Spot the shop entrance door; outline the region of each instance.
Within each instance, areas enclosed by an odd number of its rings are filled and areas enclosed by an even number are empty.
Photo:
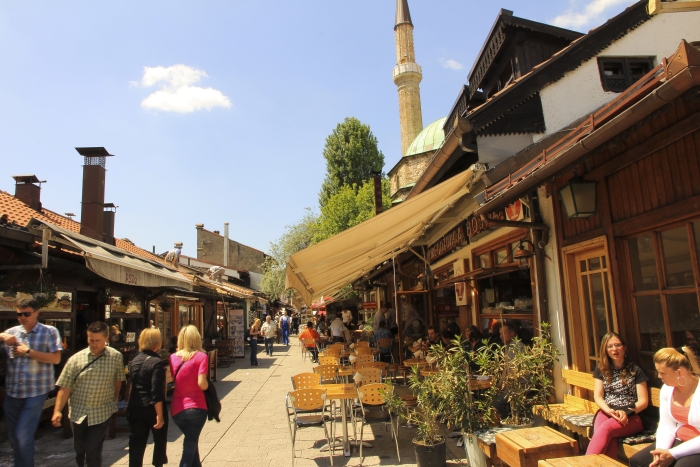
[[[608,255],[604,244],[598,243],[582,248],[575,248],[565,253],[566,266],[567,298],[568,304],[571,311],[570,332],[574,368],[580,371],[592,372],[597,365],[600,343],[603,336],[608,332],[613,331],[617,332],[617,325],[609,267]]]

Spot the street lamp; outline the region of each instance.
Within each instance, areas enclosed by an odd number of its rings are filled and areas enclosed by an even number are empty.
[[[517,260],[519,264],[520,270],[527,270],[529,267],[529,261],[533,256],[534,244],[530,241],[526,239],[521,239],[518,246],[517,250],[513,252],[513,260]],[[525,244],[529,244],[532,249],[525,248]]]
[[[596,210],[596,181],[586,181],[579,177],[575,177],[570,180],[568,184],[559,191],[568,219],[585,218],[595,214]]]

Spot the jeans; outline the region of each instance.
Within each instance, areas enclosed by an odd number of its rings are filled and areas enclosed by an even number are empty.
[[[651,445],[631,457],[629,461],[629,467],[648,467],[653,460],[653,456],[649,452],[655,449],[656,443],[652,443]],[[671,463],[669,467],[694,467],[700,465],[700,454],[695,454],[683,457]],[[676,440],[673,446],[677,446],[682,443],[678,440]]]
[[[258,352],[257,345],[257,339],[251,339],[250,344],[251,350],[251,354],[250,359],[251,365],[256,365],[258,364],[257,353]]]
[[[633,415],[628,418],[628,424],[624,427],[616,420],[603,412],[599,411],[594,420],[594,433],[586,452],[587,455],[598,454],[604,454],[613,459],[617,459],[617,454],[618,448],[617,439],[633,435],[633,434],[642,432],[644,428],[641,418],[637,415]]]
[[[153,433],[154,445],[152,463],[155,466],[161,466],[168,463],[167,454],[167,442],[168,420],[167,413],[164,413],[164,425],[159,429],[152,428],[156,423],[156,413],[155,408],[151,406],[145,407],[138,407],[134,406],[127,409],[127,417],[130,429],[129,434],[129,467],[142,467],[145,449],[148,441],[149,433]]]
[[[198,442],[200,434],[207,419],[207,409],[192,408],[181,411],[173,416],[173,420],[184,435],[183,448],[183,452],[179,467],[201,467],[201,463],[198,448]]]
[[[26,398],[17,398],[7,395],[5,397],[3,407],[5,414],[6,426],[9,442],[14,452],[14,465],[18,467],[34,467],[34,462],[35,446],[34,437],[47,395],[47,394]]]
[[[281,328],[282,332],[282,336],[283,342],[285,345],[289,345],[289,325],[282,324]]]
[[[105,421],[96,425],[88,426],[88,420],[86,417],[81,424],[72,423],[74,438],[74,449],[76,453],[76,462],[79,467],[84,467],[87,463],[87,467],[101,467],[102,457],[102,449],[107,430],[111,420],[111,417]]]
[[[318,351],[316,347],[307,347],[307,351],[312,354],[312,362],[317,362],[318,360]]]
[[[265,352],[269,355],[271,356],[273,351],[273,343],[274,337],[270,337],[272,338],[265,338]]]

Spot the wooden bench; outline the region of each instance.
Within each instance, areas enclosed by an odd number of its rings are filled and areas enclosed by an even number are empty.
[[[567,429],[586,438],[590,438],[590,429],[592,426],[592,417],[599,408],[596,403],[587,399],[574,395],[576,389],[594,391],[594,379],[592,374],[580,372],[575,370],[561,369],[563,381],[570,386],[568,393],[564,395],[563,403],[549,404],[549,411],[544,406],[538,405],[533,407],[533,413],[541,417],[549,422]],[[581,421],[573,420],[575,421],[566,420],[571,416],[575,416],[580,417]],[[590,419],[589,423],[586,422]]]

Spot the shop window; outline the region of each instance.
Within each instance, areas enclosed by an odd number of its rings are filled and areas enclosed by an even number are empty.
[[[477,259],[478,268],[485,269],[487,269],[491,267],[490,255],[488,252],[478,256]]]
[[[653,238],[651,234],[645,234],[628,240],[629,249],[632,273],[635,291],[658,290],[658,281],[656,265],[654,254]]]
[[[654,68],[654,57],[606,57],[598,59],[599,68],[602,85],[604,91],[620,93],[624,91]]]
[[[507,249],[501,249],[503,250],[499,250],[494,253],[496,265],[500,265],[509,262],[509,253]]]
[[[662,248],[665,274],[667,287],[677,287],[694,286],[694,281],[687,230],[685,226],[680,228],[665,231],[660,233]]]

